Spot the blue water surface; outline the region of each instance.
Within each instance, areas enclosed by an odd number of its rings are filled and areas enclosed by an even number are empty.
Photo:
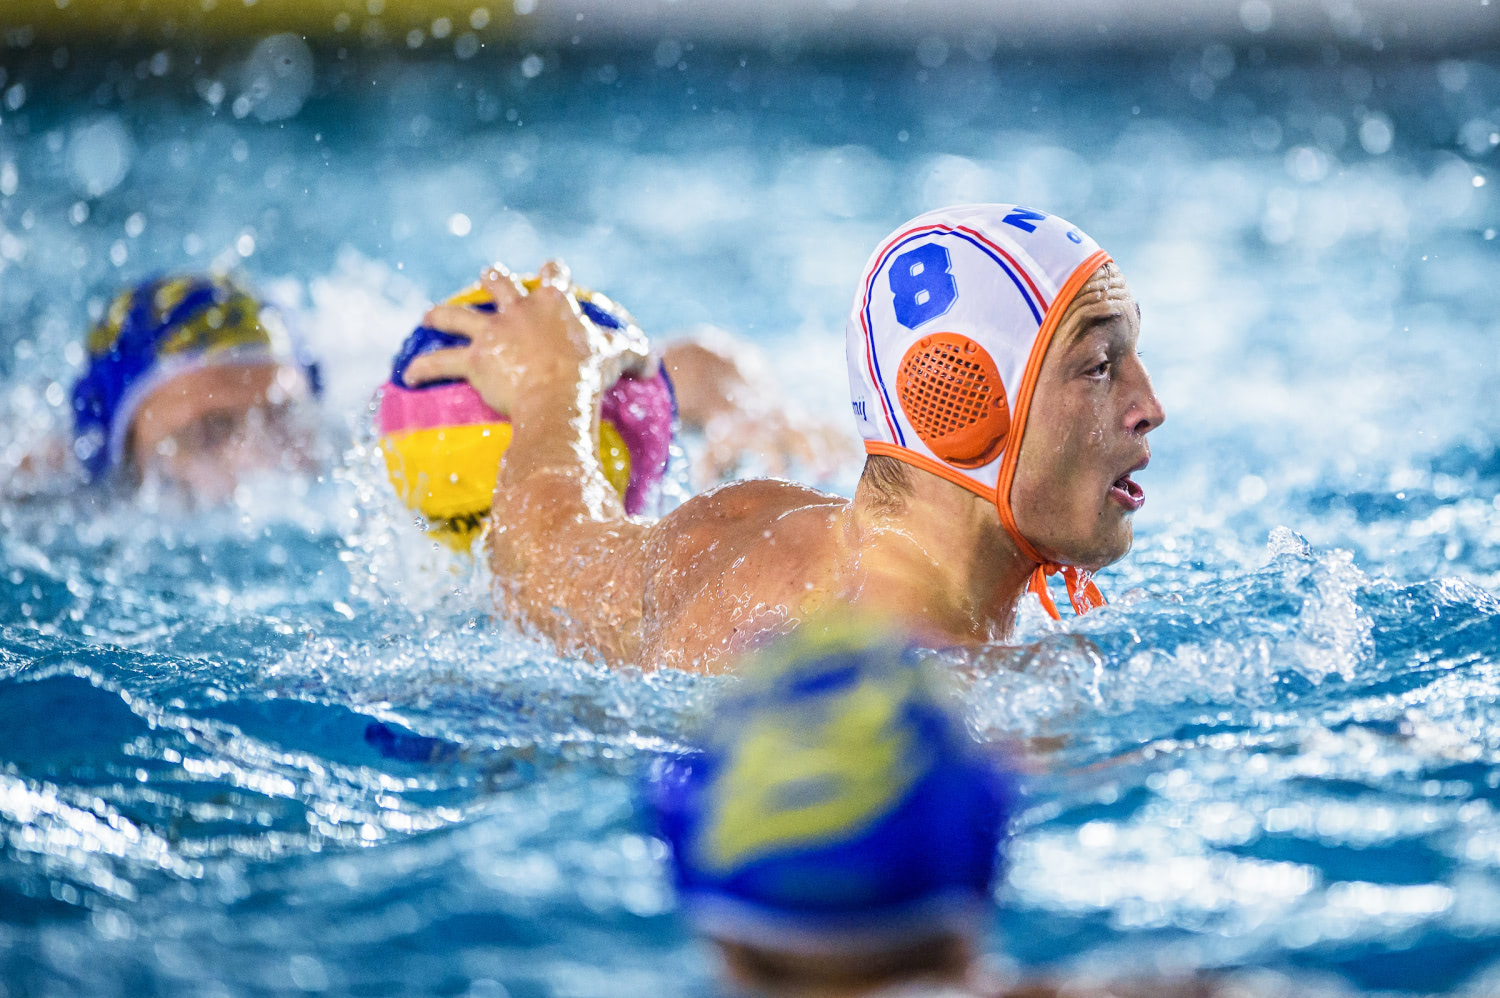
[[[1500,994],[1500,409],[1495,402],[1500,62],[1338,48],[1270,53],[1239,41],[1158,54],[1077,56],[982,45],[850,53],[707,49],[672,40],[640,50],[313,49],[286,37],[209,51],[46,47],[12,30],[0,57],[0,344],[0,602],[0,998],[49,994],[667,996],[714,994],[711,956],[674,917],[663,857],[634,791],[650,760],[683,744],[714,683],[678,673],[624,673],[558,657],[489,621],[485,583],[393,509],[369,435],[369,394],[421,310],[497,258],[527,270],[555,254],[661,334],[713,321],[758,341],[785,391],[817,419],[845,420],[842,321],[867,252],[903,218],[952,201],[1018,201],[1069,216],[1114,253],[1142,303],[1144,355],[1170,416],[1154,440],[1134,555],[1101,577],[1110,608],[1057,626],[1029,610],[1016,645],[952,654],[977,736],[1035,745],[1047,764],[1031,777],[987,949],[1018,966],[1072,971],[1218,968],[1296,974],[1336,993]],[[227,509],[191,510],[169,495],[91,492],[57,479],[44,498],[20,496],[21,461],[62,427],[82,331],[117,288],[153,272],[234,264],[289,309],[324,362],[329,467],[305,480],[247,482]]]

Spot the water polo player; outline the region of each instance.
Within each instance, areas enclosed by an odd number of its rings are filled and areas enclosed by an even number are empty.
[[[669,843],[680,909],[695,929],[716,944],[732,981],[762,994],[869,994],[900,985],[943,986],[952,995],[993,992],[995,982],[981,979],[976,958],[992,912],[991,893],[1015,796],[1007,772],[969,736],[942,677],[868,619],[817,621],[744,662],[695,750],[662,765],[650,784],[661,835]]]
[[[225,500],[245,474],[267,470],[304,470],[309,467],[313,434],[306,416],[307,402],[319,392],[318,370],[301,353],[279,314],[228,277],[182,276],[150,280],[116,297],[88,337],[86,367],[73,389],[74,453],[91,481],[156,479],[176,486],[195,499],[212,502]]]
[[[1087,612],[1104,601],[1090,574],[1124,556],[1132,542],[1131,518],[1145,498],[1133,475],[1148,464],[1147,436],[1165,417],[1136,349],[1140,312],[1119,270],[1088,236],[1060,217],[1011,205],[973,205],[934,211],[902,226],[878,248],[864,271],[845,332],[852,401],[869,457],[852,501],[777,479],[736,482],[696,497],[655,523],[630,519],[603,475],[593,448],[602,389],[618,375],[625,347],[582,315],[564,267],[549,264],[531,293],[501,269],[483,281],[499,308],[493,315],[443,305],[429,312],[428,324],[466,339],[467,344],[418,357],[407,370],[411,382],[463,377],[493,409],[510,412],[514,434],[492,503],[490,553],[501,611],[569,653],[652,667],[722,668],[739,649],[795,625],[831,602],[846,601],[885,615],[936,645],[1003,639],[1028,588],[1056,615],[1045,579],[1061,572],[1076,612]]]

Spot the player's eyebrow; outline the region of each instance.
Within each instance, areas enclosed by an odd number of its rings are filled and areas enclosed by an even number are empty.
[[[1123,315],[1119,310],[1111,310],[1096,314],[1082,320],[1075,328],[1069,337],[1065,345],[1065,349],[1071,349],[1100,327],[1108,325]]]

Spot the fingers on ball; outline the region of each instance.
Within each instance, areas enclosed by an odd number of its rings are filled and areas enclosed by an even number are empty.
[[[418,385],[438,380],[457,378],[462,379],[466,374],[463,358],[466,348],[453,348],[423,354],[413,359],[407,368],[405,377],[409,383]]]
[[[572,288],[570,268],[560,259],[552,259],[543,264],[538,273],[539,283],[544,286],[549,286],[565,293]]]
[[[430,309],[423,322],[427,326],[445,332],[464,336],[472,339],[483,334],[492,320],[491,315],[465,306],[445,305],[437,305]]]
[[[481,277],[482,286],[490,293],[498,308],[502,309],[525,296],[525,290],[519,278],[502,264],[497,262],[485,270]]]

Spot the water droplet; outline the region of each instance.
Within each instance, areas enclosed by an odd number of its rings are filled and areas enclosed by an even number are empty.
[[[927,68],[934,69],[941,67],[947,60],[949,53],[949,47],[946,41],[939,37],[929,36],[919,42],[916,51],[918,63]]]
[[[660,41],[655,48],[653,56],[655,64],[660,68],[667,69],[677,64],[681,58],[683,52],[681,44],[672,38],[665,38]]]
[[[1264,0],[1246,0],[1240,5],[1239,14],[1242,25],[1251,33],[1260,34],[1269,30],[1274,22],[1274,13],[1269,3]]]
[[[243,117],[239,110],[241,100],[246,101],[245,113],[253,111],[257,119],[266,122],[282,120],[295,116],[301,109],[312,89],[315,73],[314,59],[310,47],[298,36],[288,32],[267,37],[258,43],[241,69],[241,94],[233,106],[237,116]]]
[[[123,124],[113,116],[85,122],[74,129],[68,144],[67,159],[69,173],[76,187],[90,197],[97,197],[107,193],[119,185],[129,171],[134,153],[133,143]]]
[[[1371,155],[1382,155],[1391,149],[1394,135],[1391,123],[1384,115],[1375,114],[1366,117],[1359,127],[1358,137],[1362,148]]]

